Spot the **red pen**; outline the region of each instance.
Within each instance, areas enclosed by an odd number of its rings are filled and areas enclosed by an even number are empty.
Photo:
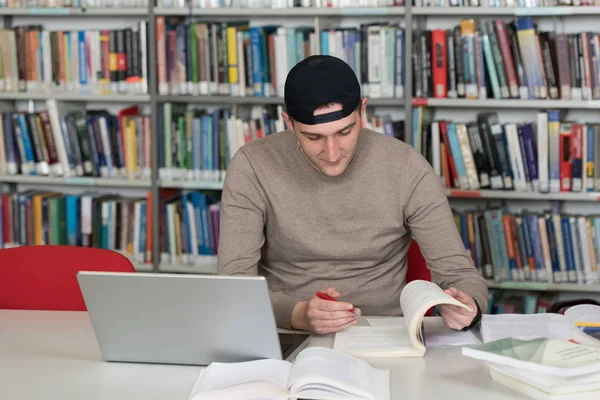
[[[322,292],[318,291],[319,292],[316,292],[317,297],[318,297],[325,300],[333,301],[337,301],[337,300],[326,294]],[[353,308],[349,310],[349,311],[358,315],[360,315],[360,312],[354,308]]]

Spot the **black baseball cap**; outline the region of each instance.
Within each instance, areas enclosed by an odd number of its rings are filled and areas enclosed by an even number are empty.
[[[357,108],[361,100],[361,88],[356,74],[346,62],[339,58],[326,55],[314,55],[306,58],[294,66],[288,73],[285,84],[284,99],[287,113],[295,120],[303,124],[312,125],[334,121],[347,117]],[[343,110],[317,115],[313,115],[316,108],[330,102],[341,103]]]

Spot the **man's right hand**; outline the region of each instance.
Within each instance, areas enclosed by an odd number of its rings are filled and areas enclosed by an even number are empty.
[[[293,329],[305,330],[319,334],[325,334],[339,331],[355,324],[360,314],[356,314],[350,311],[354,306],[348,302],[324,300],[319,298],[316,295],[307,302],[305,301],[297,303],[293,310],[291,323]],[[341,294],[334,288],[328,288],[322,291],[336,300]]]

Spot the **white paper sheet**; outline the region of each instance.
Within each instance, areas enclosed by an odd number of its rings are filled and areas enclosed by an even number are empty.
[[[437,318],[426,318],[424,321],[425,326],[424,331],[425,335],[426,347],[458,346],[480,344],[481,342],[472,330],[462,331],[449,328],[444,324],[442,319],[439,317]]]
[[[549,313],[541,314],[514,314],[482,315],[481,330],[482,339],[484,343],[510,337],[525,340],[542,337],[561,340],[570,340],[572,337],[572,329],[564,316],[559,314]]]

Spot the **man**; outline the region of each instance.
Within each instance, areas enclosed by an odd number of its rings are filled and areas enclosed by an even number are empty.
[[[399,140],[361,127],[361,119],[365,112],[367,100],[361,98],[360,85],[353,70],[342,60],[328,56],[310,56],[292,68],[285,83],[285,111],[282,115],[289,129],[245,145],[234,156],[229,166],[223,188],[218,263],[218,274],[264,275],[267,279],[278,327],[305,330],[322,334],[341,330],[356,323],[356,314],[349,311],[355,306],[366,315],[401,315],[399,296],[405,284],[406,256],[412,236],[416,239],[432,273],[432,279],[448,293],[473,309],[472,313],[455,306],[440,306],[439,310],[447,327],[462,329],[473,325],[487,306],[487,286],[465,249],[458,232],[441,182],[425,159],[410,146]],[[340,301],[328,301],[315,296],[318,290]]]

